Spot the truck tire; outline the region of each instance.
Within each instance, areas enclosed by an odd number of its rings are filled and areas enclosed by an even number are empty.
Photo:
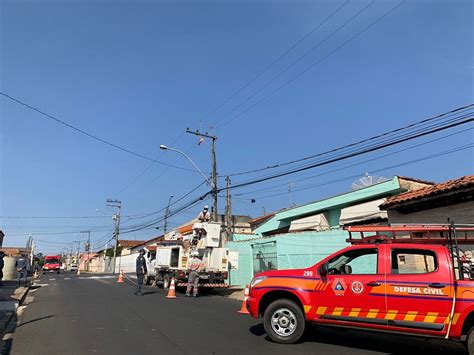
[[[306,324],[304,315],[300,307],[294,302],[288,299],[281,299],[273,302],[266,308],[263,319],[264,327],[267,334],[274,342],[288,344],[294,343],[298,341],[304,333]]]
[[[169,275],[165,275],[163,279],[163,289],[168,290],[170,286],[171,280]]]
[[[467,334],[466,343],[469,354],[470,355],[474,355],[474,327],[471,327],[468,333]]]
[[[150,283],[150,279],[148,275],[146,274],[144,274],[144,279],[143,281],[144,285],[149,285]]]

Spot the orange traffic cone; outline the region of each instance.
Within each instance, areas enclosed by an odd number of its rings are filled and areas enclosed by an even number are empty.
[[[118,283],[122,283],[124,282],[123,275],[123,270],[120,270],[119,276],[117,282]]]
[[[169,291],[166,297],[167,298],[177,298],[175,288],[175,281],[173,277],[170,286]]]
[[[251,313],[247,310],[246,303],[246,302],[249,296],[249,288],[247,285],[244,292],[244,298],[242,303],[241,308],[238,312],[240,314],[249,314]]]

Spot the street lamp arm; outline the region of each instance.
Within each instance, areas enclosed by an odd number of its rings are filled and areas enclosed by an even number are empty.
[[[160,145],[160,149],[164,150],[168,150],[176,152],[184,156],[195,168],[202,176],[209,185],[214,188],[214,187],[211,181],[201,170],[187,154],[177,149],[169,147],[164,145]]]

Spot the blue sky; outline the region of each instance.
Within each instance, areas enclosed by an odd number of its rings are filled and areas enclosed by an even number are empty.
[[[221,176],[291,160],[356,141],[472,102],[473,66],[472,4],[469,0],[409,1],[273,95],[268,95],[397,5],[399,0],[351,0],[341,10],[233,99],[222,105],[230,96],[260,72],[346,1],[5,1],[1,1],[0,49],[1,91],[102,138],[161,161],[189,169],[191,164],[175,153],[159,151],[158,146],[164,143],[187,152],[205,172],[210,170],[210,141],[198,146],[196,137],[183,133],[186,128],[209,130],[218,136],[218,169]],[[74,240],[85,240],[78,231],[92,229],[93,246],[103,245],[112,226],[111,211],[104,206],[106,198],[117,198],[123,201],[123,216],[138,216],[164,208],[170,195],[180,196],[203,181],[198,174],[154,164],[94,141],[0,96],[0,216],[89,216],[93,219],[22,219],[0,218],[0,227],[6,234],[5,245],[24,245],[30,231],[38,241],[40,251],[51,252],[67,247]],[[233,201],[234,212],[256,216],[294,204],[300,204],[350,190],[350,179],[287,194],[288,184],[295,190],[309,184],[318,184],[375,171],[474,141],[472,130],[381,159],[300,182],[296,180],[468,128],[462,127],[351,161],[235,191],[244,194]],[[474,172],[472,149],[378,172],[380,176],[406,175],[438,182]],[[262,90],[257,90],[360,11],[357,17]],[[121,236],[128,239],[148,239],[160,232],[148,229]],[[198,213],[199,205],[170,219],[175,226]],[[124,219],[124,226],[137,225],[150,219]],[[253,177],[234,177],[233,184]],[[257,190],[281,184],[268,192]],[[207,191],[203,185],[193,196]],[[228,125],[221,125],[238,114]]]

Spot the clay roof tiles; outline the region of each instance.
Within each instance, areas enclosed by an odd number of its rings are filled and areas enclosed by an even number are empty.
[[[399,195],[394,196],[390,198],[384,203],[379,207],[386,208],[398,204],[405,202],[417,200],[438,195],[449,192],[453,192],[467,187],[474,187],[474,175],[468,175],[457,179],[449,180],[448,181],[423,188],[411,191],[406,192]]]

